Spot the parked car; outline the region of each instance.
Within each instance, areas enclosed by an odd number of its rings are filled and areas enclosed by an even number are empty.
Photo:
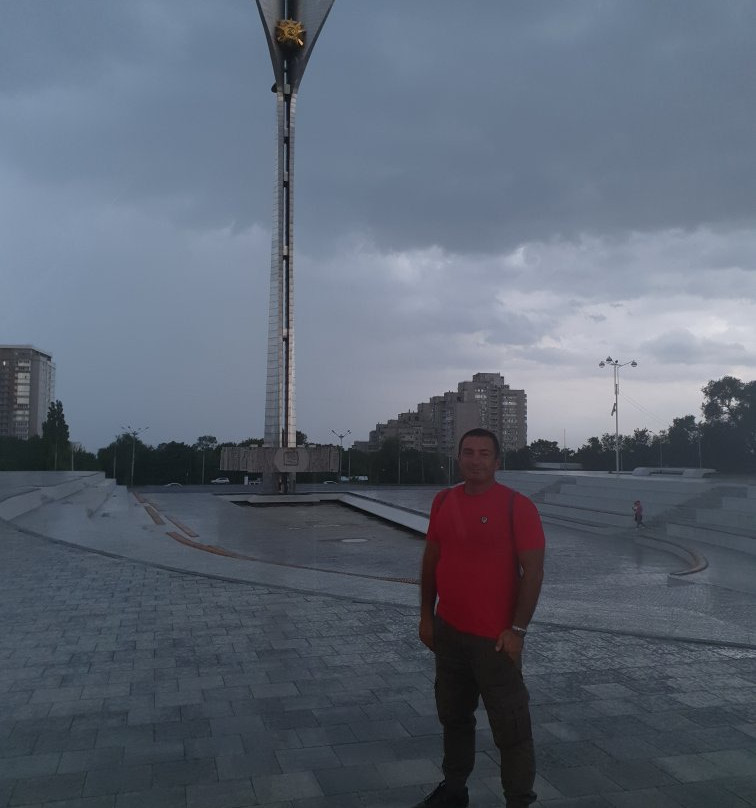
[[[219,477],[212,480],[211,479],[211,484],[219,485],[226,484],[230,484],[230,479],[227,477]]]
[[[169,488],[174,488],[183,487],[181,483],[175,482],[169,482],[171,483],[164,484],[163,488],[164,487]]]

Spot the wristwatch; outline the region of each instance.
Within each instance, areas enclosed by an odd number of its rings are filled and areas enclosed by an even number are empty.
[[[518,626],[512,625],[511,631],[517,635],[521,638],[524,639],[527,633],[526,629]]]

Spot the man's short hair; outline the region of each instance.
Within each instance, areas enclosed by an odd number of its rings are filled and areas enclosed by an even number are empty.
[[[469,437],[481,437],[488,438],[492,441],[496,458],[500,457],[500,445],[497,436],[491,431],[481,427],[468,430],[460,439],[458,447],[458,456],[461,454],[463,442]]]

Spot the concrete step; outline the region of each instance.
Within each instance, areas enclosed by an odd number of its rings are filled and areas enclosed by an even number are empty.
[[[525,472],[514,472],[500,471],[496,473],[496,481],[507,486],[531,498],[535,498],[541,493],[553,486],[555,483],[560,484],[565,484],[561,478],[547,475],[548,474],[535,474],[531,475]]]
[[[630,491],[619,492],[615,490],[579,488],[573,487],[550,492],[545,495],[546,498],[558,497],[565,501],[588,506],[600,503],[602,507],[607,504],[610,510],[622,511],[632,504],[635,499],[640,498],[644,506],[644,510],[655,509],[658,513],[689,501],[692,497],[672,496],[664,492],[653,493],[649,492],[638,493]]]
[[[547,516],[557,519],[570,520],[588,525],[594,525],[606,528],[624,528],[631,527],[633,523],[632,513],[620,514],[595,508],[570,507],[546,503],[542,503],[538,508],[542,517]]]
[[[595,522],[587,522],[583,520],[555,515],[541,513],[542,520],[545,525],[553,525],[566,528],[570,528],[581,532],[602,535],[618,533],[621,529],[601,523]]]
[[[694,521],[703,525],[719,526],[732,529],[733,532],[744,533],[747,535],[756,536],[756,511],[749,513],[743,511],[704,509],[695,509]]]
[[[719,530],[710,526],[675,522],[668,522],[666,526],[666,535],[673,539],[690,540],[719,547],[740,551],[752,555],[756,555],[756,537]]]
[[[80,472],[75,477],[57,485],[47,485],[6,499],[0,502],[0,519],[11,521],[16,518],[39,508],[48,503],[63,500],[87,489],[99,489],[106,486],[107,481],[103,472]]]
[[[548,493],[544,495],[543,503],[563,507],[570,507],[591,510],[597,510],[603,513],[611,513],[626,519],[628,514],[632,520],[632,501],[628,502],[626,498],[618,499],[598,498],[594,496],[574,496],[570,493]],[[655,517],[667,512],[672,506],[666,502],[651,503],[644,497],[643,502],[644,514],[647,519]]]
[[[66,499],[74,506],[82,508],[88,517],[92,516],[100,510],[112,497],[117,487],[113,479],[104,479],[92,485],[88,485],[73,494]],[[123,486],[124,493],[127,489]]]
[[[743,513],[751,515],[756,525],[756,496],[752,497],[731,497],[727,496],[722,498],[721,502],[721,506],[724,510]]]
[[[714,484],[711,480],[685,480],[674,478],[668,480],[659,478],[635,477],[631,475],[607,475],[606,477],[586,476],[579,476],[575,477],[576,484],[579,489],[588,488],[598,491],[624,491],[637,492],[636,499],[644,494],[656,496],[662,493],[666,496],[684,499],[694,495],[696,491],[704,492],[711,489]]]
[[[412,509],[395,506],[366,497],[352,494],[343,494],[338,496],[338,501],[355,509],[409,529],[423,536],[427,532],[429,517]]]

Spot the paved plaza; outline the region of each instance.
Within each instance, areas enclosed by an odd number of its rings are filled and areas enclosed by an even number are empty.
[[[440,734],[433,704],[433,657],[417,641],[417,573],[423,542],[417,536],[333,502],[280,508],[240,506],[206,492],[117,491],[98,505],[90,490],[47,503],[0,523],[0,806],[239,808],[343,808],[413,806],[440,778]],[[754,806],[756,796],[756,595],[747,585],[734,589],[712,584],[725,567],[714,565],[707,578],[672,581],[681,559],[634,543],[631,536],[589,536],[546,524],[549,547],[547,583],[527,644],[525,662],[537,745],[539,805],[558,807]],[[494,748],[481,711],[477,766],[470,782],[471,807],[502,806]],[[396,503],[426,511],[432,491],[395,491]],[[15,477],[0,499],[35,491],[35,480]]]

